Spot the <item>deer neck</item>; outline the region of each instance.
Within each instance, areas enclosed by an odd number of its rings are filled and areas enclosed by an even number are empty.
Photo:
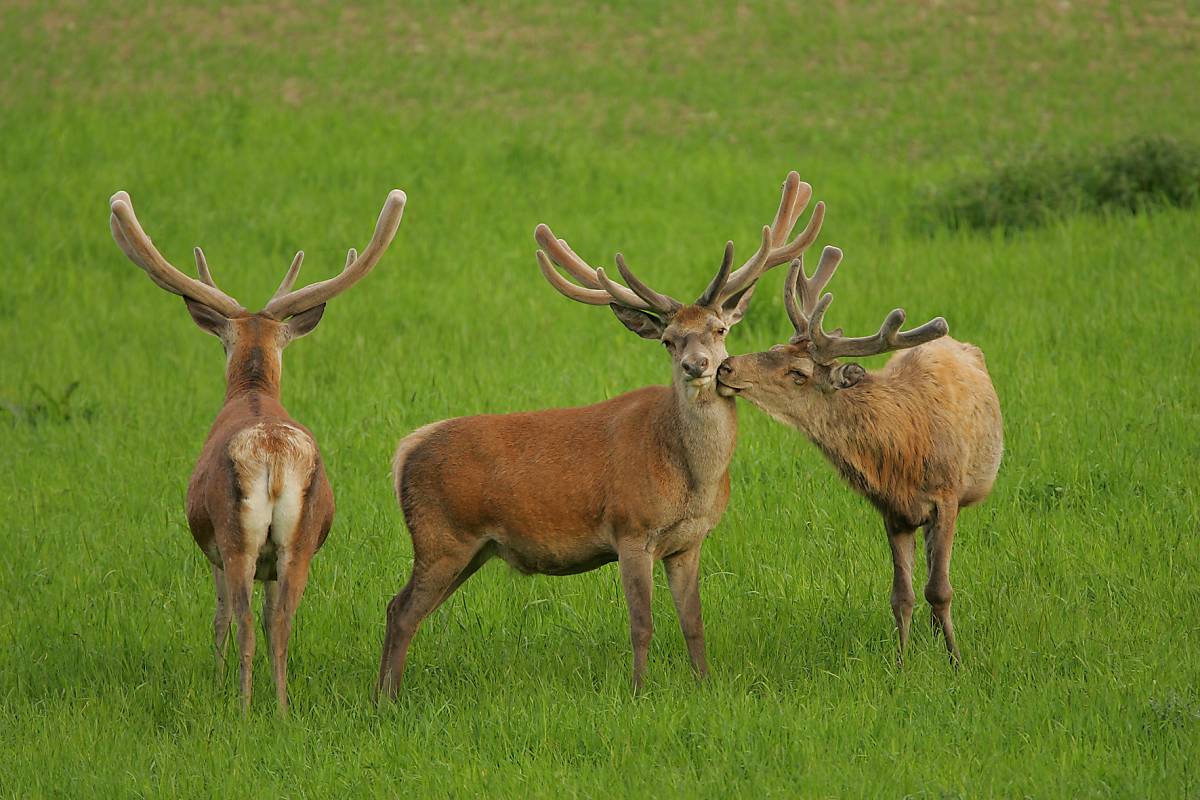
[[[698,389],[688,385],[677,378],[673,383],[671,416],[672,428],[668,440],[676,443],[680,460],[685,465],[694,486],[716,485],[727,471],[733,455],[737,431],[736,407],[733,398],[722,397],[716,393],[715,381],[708,386]]]
[[[912,448],[916,444],[907,434],[911,432],[912,421],[920,416],[920,408],[908,402],[909,393],[885,373],[868,373],[858,385],[816,397],[788,421],[802,430],[853,487],[881,508],[891,509],[898,504],[905,505],[901,464],[895,454],[914,455]]]
[[[259,342],[254,342],[244,345],[239,344],[230,356],[226,371],[227,389],[225,397],[226,402],[248,395],[265,396],[276,400],[280,399],[281,354],[279,349]]]

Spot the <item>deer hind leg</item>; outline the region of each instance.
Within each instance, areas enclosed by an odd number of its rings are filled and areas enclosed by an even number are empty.
[[[409,582],[389,603],[387,609],[387,625],[381,657],[380,672],[374,695],[377,701],[380,697],[395,697],[402,679],[409,645],[423,620],[431,613],[487,559],[474,563],[481,550],[456,543],[430,560],[414,559],[413,572]]]
[[[277,580],[263,581],[263,605],[261,617],[264,639],[268,644],[267,651],[268,661],[273,664],[273,648],[269,645],[272,641],[271,626],[273,621],[278,600],[279,585]]]
[[[275,549],[275,572],[277,580],[267,584],[264,605],[264,627],[279,713],[286,716],[288,708],[287,676],[289,643],[295,614],[307,584],[310,563],[322,536],[332,521],[331,517],[316,516],[314,507],[305,503],[304,474],[282,467],[276,474],[280,477],[278,493],[273,504],[269,535]]]
[[[653,558],[639,543],[628,546],[617,555],[624,592],[628,608],[633,659],[632,683],[635,694],[642,690],[647,661],[649,646],[653,632],[651,601],[653,582]]]
[[[951,605],[953,594],[949,573],[958,511],[957,501],[944,501],[937,504],[935,520],[924,528],[928,571],[928,578],[925,588],[925,597],[931,607],[931,620],[935,634],[940,631],[943,635],[952,665],[958,666],[962,661],[956,644],[951,614]]]
[[[445,592],[434,610],[444,604],[456,590],[493,556],[495,552],[493,545],[489,542],[479,549],[464,568],[460,572]]]
[[[663,562],[672,596],[688,651],[692,667],[697,677],[702,680],[707,677],[707,667],[699,585],[700,546],[690,550],[667,557]]]
[[[243,712],[248,712],[252,693],[253,661],[255,646],[255,635],[252,604],[253,585],[256,568],[256,553],[238,553],[224,556],[226,587],[237,629],[237,640],[239,652],[239,679]]]
[[[223,570],[214,564],[212,568],[216,599],[216,607],[213,621],[215,658],[214,669],[214,684],[220,686],[225,674],[226,654],[232,619],[232,609],[225,577]]]
[[[283,715],[287,715],[288,707],[287,676],[289,643],[295,614],[307,584],[312,553],[306,554],[286,554],[281,556],[277,567],[279,576],[277,599],[273,609],[273,617],[270,624],[268,647],[270,653],[279,711]]]
[[[899,640],[897,655],[897,665],[902,667],[909,638],[912,615],[915,603],[915,595],[912,585],[912,574],[915,552],[915,529],[889,520],[885,524],[891,550],[893,565],[893,580],[890,598]]]

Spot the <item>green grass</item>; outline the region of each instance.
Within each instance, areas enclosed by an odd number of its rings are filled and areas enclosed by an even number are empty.
[[[1014,235],[912,230],[910,209],[931,189],[1040,149],[1092,148],[1136,136],[1195,136],[1198,18],[1174,4],[850,4],[801,10],[762,5],[573,4],[314,6],[15,4],[0,7],[0,553],[0,796],[641,796],[1196,797],[1200,792],[1200,322],[1200,217],[1195,209],[1066,218]],[[993,497],[961,517],[953,567],[956,628],[967,666],[956,674],[923,624],[903,672],[891,665],[890,560],[879,520],[799,435],[744,407],[730,509],[706,546],[701,578],[713,679],[696,687],[660,576],[647,696],[630,697],[626,615],[614,567],[571,578],[523,578],[490,564],[426,624],[414,642],[401,701],[379,710],[369,705],[387,601],[407,580],[411,548],[387,480],[394,442],[416,426],[445,416],[589,403],[668,376],[662,349],[628,334],[606,311],[569,303],[543,283],[533,258],[533,225],[544,220],[596,263],[621,248],[640,275],[670,294],[699,294],[730,237],[746,255],[794,167],[830,205],[821,241],[845,248],[832,324],[866,332],[897,304],[915,321],[944,313],[955,336],[983,347],[1004,408],[1008,451]],[[319,436],[340,509],[299,614],[291,661],[292,718],[278,720],[262,654],[250,718],[239,715],[234,682],[211,686],[209,568],[185,529],[185,481],[222,395],[220,348],[116,249],[107,231],[107,197],[124,187],[162,251],[182,266],[201,243],[220,284],[250,306],[266,301],[296,248],[305,248],[310,281],[337,271],[347,245],[363,246],[388,188],[406,189],[411,202],[392,251],[365,283],[332,303],[319,330],[285,354],[284,401]],[[789,331],[773,273],[729,343],[741,353],[780,341]]]

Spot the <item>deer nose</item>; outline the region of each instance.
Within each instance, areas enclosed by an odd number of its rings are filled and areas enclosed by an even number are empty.
[[[690,378],[696,378],[701,376],[707,371],[709,364],[708,358],[704,356],[700,356],[693,359],[685,359],[680,363],[684,371]]]

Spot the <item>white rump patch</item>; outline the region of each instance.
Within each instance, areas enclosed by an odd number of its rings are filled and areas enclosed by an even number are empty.
[[[240,513],[245,542],[257,551],[262,549],[270,535],[270,548],[282,553],[287,551],[295,538],[303,509],[304,492],[316,465],[317,451],[315,444],[308,435],[296,427],[281,422],[263,422],[239,432],[230,440],[229,451],[243,495]]]

